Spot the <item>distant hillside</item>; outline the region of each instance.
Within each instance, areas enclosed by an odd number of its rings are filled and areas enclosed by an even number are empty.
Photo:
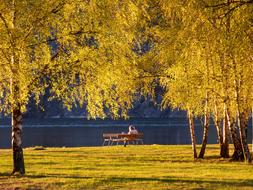
[[[63,106],[61,102],[57,101],[46,101],[46,100],[41,102],[41,105],[37,106],[34,102],[30,102],[27,113],[26,113],[25,117],[32,118],[50,118],[55,117],[59,118],[78,117],[86,117],[87,113],[85,112],[85,108],[75,108],[71,111],[69,111],[65,108]],[[132,108],[129,112],[129,116],[131,117],[142,118],[159,118],[180,117],[185,117],[185,112],[181,111],[173,111],[170,109],[160,110],[162,109],[158,106],[160,105],[155,105],[150,99],[146,99],[142,98],[140,100],[135,102],[134,105],[133,110]]]

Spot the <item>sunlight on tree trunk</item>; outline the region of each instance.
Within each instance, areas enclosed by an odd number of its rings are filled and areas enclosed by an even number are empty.
[[[229,116],[229,112],[228,110],[229,125],[230,129],[231,137],[233,141],[234,148],[234,152],[232,156],[232,160],[239,161],[243,161],[244,159],[244,157],[242,147],[240,140],[240,136],[238,128],[236,125],[236,123],[235,119],[234,119]]]
[[[191,111],[188,111],[189,128],[190,129],[191,141],[192,145],[193,157],[196,158],[197,158],[196,142],[195,132],[195,128],[193,115]]]
[[[213,110],[215,110],[214,117],[215,125],[217,133],[217,138],[220,148],[220,156],[222,156],[222,152],[223,138],[222,128],[221,124],[221,120],[220,120],[217,108],[217,105],[215,105],[215,109]]]
[[[21,96],[19,79],[19,75],[18,70],[20,66],[19,60],[17,59],[16,54],[18,53],[17,50],[15,39],[11,30],[9,33],[11,44],[11,50],[12,48],[11,55],[11,61],[10,63],[12,71],[10,81],[10,93],[12,100],[11,99],[12,105],[11,104],[12,110],[12,133],[11,137],[12,139],[13,161],[13,170],[11,174],[13,174],[17,172],[21,174],[21,175],[25,174],[25,170],[23,154],[22,145],[22,125],[23,117],[21,111],[21,106],[19,101]],[[10,29],[14,31],[16,28],[16,1],[12,0],[11,6],[12,12],[11,16],[12,16],[11,20]]]
[[[208,93],[206,93],[206,97],[205,110],[204,127],[202,142],[202,144],[200,152],[198,158],[204,158],[205,151],[207,143],[208,137],[209,123],[209,119],[208,104]]]
[[[229,137],[230,139],[229,131],[229,127],[227,113],[227,109],[225,103],[224,105],[224,112],[223,127],[223,141],[221,155],[224,158],[229,158]]]
[[[245,160],[245,162],[250,163],[251,163],[252,159],[249,149],[247,141],[246,129],[247,125],[246,127],[246,121],[247,123],[245,112],[241,112],[241,114],[239,111],[238,126],[239,124],[240,135],[242,147],[243,153]]]
[[[23,175],[25,172],[24,160],[23,156],[22,143],[22,125],[23,117],[21,111],[19,107],[17,107],[17,108],[13,110],[12,117],[12,141],[13,159],[13,165],[14,167],[12,173],[13,174],[16,172],[18,172]]]

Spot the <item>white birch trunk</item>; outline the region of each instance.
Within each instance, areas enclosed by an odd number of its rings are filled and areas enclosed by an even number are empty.
[[[12,174],[16,173],[17,172],[23,175],[25,172],[23,153],[22,146],[22,123],[23,117],[21,112],[21,108],[19,100],[20,95],[19,78],[18,71],[19,63],[15,55],[15,47],[16,49],[15,41],[13,37],[11,32],[9,35],[11,39],[12,50],[11,61],[12,75],[10,81],[10,90],[12,98],[12,132],[11,137],[12,141],[13,159],[13,169]],[[13,31],[15,30],[15,0],[13,0],[12,3],[12,21],[10,27],[12,32]]]
[[[195,131],[195,126],[194,124],[193,115],[191,111],[188,111],[189,126],[190,130],[191,138],[192,145],[193,157],[196,158],[197,158],[196,142]]]

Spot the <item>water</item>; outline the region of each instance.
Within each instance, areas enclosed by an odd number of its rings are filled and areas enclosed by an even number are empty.
[[[121,119],[117,120],[106,119],[104,120],[99,119],[95,120],[89,120],[82,118],[58,118],[36,119],[27,118],[24,120],[23,137],[23,146],[26,147],[35,146],[60,147],[64,146],[68,147],[89,146],[101,146],[103,142],[103,133],[116,133],[127,132],[130,124],[134,125],[138,131],[144,133],[144,144],[190,144],[191,142],[188,123],[186,118],[175,118],[133,118],[126,120]],[[11,148],[11,135],[10,118],[0,120],[0,148]],[[215,126],[210,125],[208,143],[217,143],[217,136]],[[203,129],[199,122],[197,122],[195,128],[197,143],[201,143]],[[251,127],[249,129],[248,139],[251,140]]]
[[[84,118],[55,118],[37,119],[28,118],[24,119],[24,127],[117,127],[117,126],[121,127],[125,127],[130,125],[130,124],[135,126],[138,127],[161,127],[180,126],[186,126],[187,122],[186,118],[133,118],[125,120],[123,119],[111,120],[113,119],[106,119],[88,120]],[[11,122],[10,118],[8,118],[0,121],[0,127],[10,127],[11,123]]]

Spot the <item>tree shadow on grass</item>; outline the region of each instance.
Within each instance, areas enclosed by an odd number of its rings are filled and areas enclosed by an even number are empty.
[[[32,179],[50,178],[51,179],[55,178],[59,179],[60,178],[64,179],[83,180],[96,179],[94,184],[91,186],[98,186],[106,184],[109,185],[110,183],[113,187],[119,185],[120,187],[138,183],[147,183],[154,184],[159,183],[163,184],[167,186],[187,188],[190,187],[197,190],[204,189],[214,189],[220,187],[226,188],[231,187],[238,189],[242,187],[253,187],[253,179],[243,180],[236,179],[229,181],[223,180],[225,181],[220,181],[213,179],[214,180],[204,179],[182,178],[172,177],[174,176],[168,176],[159,178],[153,177],[127,177],[115,176],[109,177],[105,175],[105,176],[92,177],[79,175],[72,175],[57,173],[52,174],[36,174],[30,175],[32,174],[24,175],[23,177]],[[10,173],[0,173],[0,179],[2,177],[6,178]],[[59,182],[58,186],[62,186],[62,182]],[[17,175],[14,177],[22,177],[22,176]]]
[[[32,175],[28,174],[30,175],[25,175],[25,177],[32,178],[32,179],[41,178],[59,178],[74,179],[90,179],[95,177],[82,176],[74,175],[58,174],[38,174]]]
[[[80,176],[76,175],[69,175],[57,173],[53,174],[27,174],[21,175],[17,173],[13,175],[12,176],[10,171],[10,173],[4,172],[5,173],[0,173],[0,179],[3,178],[13,177],[14,178],[29,178],[33,179],[40,178],[61,178],[78,179],[90,179],[95,177]]]
[[[204,157],[203,160],[210,160],[214,159],[217,160],[221,159],[221,156],[217,155],[208,155]],[[203,158],[198,158],[201,159]]]
[[[208,184],[211,186],[226,186],[239,187],[244,186],[252,187],[253,185],[253,178],[252,180],[234,181],[219,181],[213,180],[193,179],[189,178],[182,179],[173,177],[161,178],[132,178],[116,177],[113,177],[105,179],[99,182],[103,183],[118,182],[124,183],[133,182],[159,182],[171,184],[172,183],[181,183],[185,185],[183,186],[189,186],[190,187],[192,183],[200,185],[203,184]]]
[[[7,173],[9,172],[3,172],[5,173],[0,173],[0,178],[3,178],[11,176],[11,172]]]
[[[194,183],[199,185],[204,184],[208,184],[211,186],[230,186],[237,187],[244,186],[252,187],[253,185],[253,179],[244,180],[240,180],[226,181],[208,180],[202,179],[182,178],[168,177],[160,178],[150,177],[152,178],[146,177],[148,178],[128,177],[110,177],[106,176],[102,177],[101,176],[97,177],[93,177],[76,175],[69,175],[63,174],[57,173],[59,174],[45,174],[25,175],[25,177],[32,178],[32,179],[39,178],[56,178],[77,179],[90,179],[94,178],[98,179],[99,183],[115,183],[120,182],[118,183],[139,182],[151,182],[172,183],[183,183],[186,187],[188,183],[190,185]],[[6,174],[1,174],[0,176],[5,175],[5,176],[8,174],[4,173]]]

